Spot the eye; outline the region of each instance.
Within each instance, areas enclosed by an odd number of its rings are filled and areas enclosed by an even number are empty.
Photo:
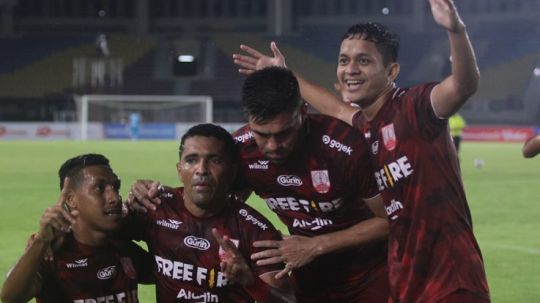
[[[220,165],[224,163],[223,159],[220,157],[214,157],[209,160],[214,164]]]
[[[369,63],[370,61],[369,59],[365,58],[361,58],[357,61],[362,65],[365,65]]]
[[[346,58],[339,58],[338,60],[338,64],[340,65],[344,65],[348,64],[349,60]]]

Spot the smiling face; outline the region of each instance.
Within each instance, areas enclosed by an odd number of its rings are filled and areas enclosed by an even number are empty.
[[[214,214],[223,208],[227,200],[227,195],[236,173],[236,167],[231,160],[231,155],[227,155],[223,142],[218,139],[213,137],[197,136],[193,136],[186,139],[183,144],[180,162],[176,164],[180,179],[183,183],[184,187],[184,200],[187,208],[196,216],[205,216]]]
[[[399,69],[399,65],[394,62],[390,62],[385,66],[382,54],[379,51],[375,43],[356,36],[342,40],[338,61],[337,72],[337,78],[341,91],[343,100],[349,100],[364,108],[372,104],[393,86],[393,82],[397,76]]]
[[[79,184],[73,190],[72,200],[69,202],[71,207],[77,209],[79,213],[77,220],[77,224],[81,225],[86,229],[99,232],[109,232],[114,230],[119,227],[122,219],[122,205],[119,193],[120,181],[109,166],[99,165],[84,167],[80,172],[82,178]]]
[[[301,135],[303,122],[305,114],[302,109],[296,109],[293,113],[285,112],[279,114],[265,122],[260,122],[250,118],[249,123],[250,128],[259,149],[264,156],[271,161],[277,163],[282,163],[291,155],[297,145]]]

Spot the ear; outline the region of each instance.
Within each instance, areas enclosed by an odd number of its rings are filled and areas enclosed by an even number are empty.
[[[66,198],[65,202],[69,207],[72,210],[78,209],[78,200],[75,193],[76,192],[71,189],[69,189],[66,194]]]
[[[387,68],[388,75],[388,79],[393,82],[394,82],[398,75],[400,70],[400,67],[399,63],[395,62],[391,62]]]

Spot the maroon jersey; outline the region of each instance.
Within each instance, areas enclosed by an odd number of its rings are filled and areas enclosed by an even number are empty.
[[[370,145],[375,168],[375,178],[382,193],[391,227],[389,239],[389,265],[391,294],[393,302],[435,302],[454,291],[462,288],[488,298],[488,289],[480,250],[473,234],[471,218],[461,179],[457,156],[448,129],[447,120],[438,118],[434,112],[430,99],[430,95],[435,83],[430,83],[407,89],[396,88],[372,121],[367,122],[359,111],[353,118],[353,125],[361,129]]]
[[[240,188],[251,189],[264,200],[270,209],[274,211],[288,228],[291,234],[311,237],[345,229],[374,216],[362,199],[374,198],[378,193],[369,156],[368,146],[360,132],[341,121],[327,116],[311,114],[307,116],[304,140],[298,143],[300,147],[283,163],[273,163],[267,160],[259,150],[248,125],[235,132],[234,137],[240,147],[241,161],[240,170],[241,174]],[[322,256],[292,273],[297,285],[297,296],[299,300],[327,302],[354,302],[373,272],[386,263],[386,241],[380,242]]]
[[[93,247],[77,242],[73,236],[69,234],[60,250],[55,255],[53,261],[44,261],[39,271],[42,282],[41,292],[36,296],[37,302],[65,303],[109,302],[113,303],[128,302],[138,302],[137,287],[137,282],[148,282],[152,280],[152,260],[150,255],[131,241],[111,243],[103,247]]]
[[[237,284],[228,284],[224,275],[220,270],[220,258],[224,252],[211,233],[212,228],[217,228],[221,234],[229,236],[231,240],[237,247],[256,275],[282,270],[284,265],[262,266],[257,266],[255,262],[251,262],[250,255],[260,250],[253,247],[252,243],[259,240],[280,240],[281,236],[268,220],[248,205],[232,199],[228,201],[228,206],[220,213],[212,217],[206,218],[194,217],[186,208],[182,198],[183,188],[178,188],[173,191],[162,193],[161,198],[162,202],[156,211],[150,211],[143,216],[134,218],[137,224],[133,225],[132,236],[146,241],[150,252],[155,257],[156,295],[158,302],[254,302],[246,291]]]

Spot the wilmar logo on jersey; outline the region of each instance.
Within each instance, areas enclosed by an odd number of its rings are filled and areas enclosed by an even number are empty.
[[[381,131],[384,145],[388,151],[390,151],[394,150],[397,144],[397,139],[396,137],[393,123],[390,124],[385,126],[381,129]]]
[[[327,193],[330,189],[331,185],[330,183],[329,174],[327,170],[315,170],[311,172],[312,185],[317,192],[322,194]]]

